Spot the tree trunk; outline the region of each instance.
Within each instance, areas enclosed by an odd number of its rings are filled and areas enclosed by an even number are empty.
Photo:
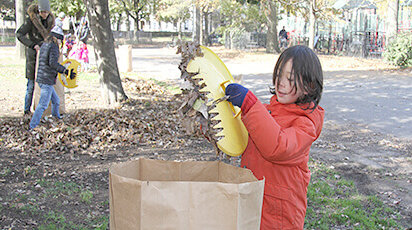
[[[135,28],[136,33],[138,31],[140,31],[139,22],[140,21],[138,17],[137,16],[134,20]]]
[[[119,31],[120,31],[120,28],[122,20],[122,13],[119,13],[118,18],[116,25],[116,30]]]
[[[199,31],[200,34],[199,35],[200,41],[199,39],[199,44],[204,45],[205,45],[204,34],[204,32],[205,30],[203,26],[204,22],[204,16],[206,14],[202,11],[200,11],[200,21],[199,26],[200,24]]]
[[[119,102],[128,98],[123,89],[118,68],[115,52],[113,34],[111,28],[108,4],[108,0],[84,0],[91,28],[94,50],[98,67],[98,72],[100,76],[100,80],[102,89],[102,95],[107,106],[112,106]]]
[[[24,0],[17,0],[15,1],[16,13],[16,31],[24,22],[25,17],[26,1]],[[16,43],[15,41],[17,53],[17,57],[21,59],[25,59],[25,46],[20,42],[19,42],[16,37]]]
[[[134,36],[136,41],[139,42],[139,20],[137,16],[135,19],[134,17]]]
[[[195,41],[199,42],[200,40],[200,31],[201,27],[200,20],[200,10],[198,6],[194,6],[194,9],[195,13],[193,14],[194,20],[193,19],[194,24],[194,28],[192,36],[193,41]]]
[[[205,23],[205,28],[203,30],[203,40],[204,44],[209,45],[209,24],[210,26],[209,17],[210,14],[208,13],[203,13],[204,16],[203,19]]]
[[[179,17],[178,20],[177,24],[178,30],[178,40],[182,40],[182,20],[183,22],[182,18]]]
[[[276,3],[273,1],[266,1],[268,2],[266,15],[268,22],[268,29],[266,45],[266,52],[269,53],[281,52],[279,47],[277,29],[277,21],[278,23],[277,16],[277,10]]]
[[[128,34],[127,35],[128,37],[127,38],[131,40],[133,40],[134,36],[134,34],[132,30],[131,32],[130,23],[130,18],[128,14],[126,14],[126,30]]]
[[[316,21],[315,14],[316,0],[312,0],[310,7],[309,18],[309,45],[308,45],[313,51],[314,49],[315,31],[315,27]]]
[[[398,18],[399,4],[399,0],[391,0],[390,2],[389,0],[388,11],[388,26],[387,40],[387,44],[396,36],[398,29]]]

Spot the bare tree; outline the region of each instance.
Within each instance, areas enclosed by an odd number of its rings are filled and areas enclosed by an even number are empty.
[[[114,45],[114,39],[110,24],[110,20],[108,4],[108,0],[84,0],[86,7],[90,25],[91,27],[93,44],[99,72],[102,89],[102,94],[107,105],[111,105],[122,100],[128,99],[123,89],[116,59]]]

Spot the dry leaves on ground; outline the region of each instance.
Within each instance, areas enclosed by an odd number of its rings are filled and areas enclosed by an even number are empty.
[[[152,81],[138,80],[127,78],[122,81],[127,92],[134,92],[129,99],[123,102],[115,109],[98,110],[94,109],[79,110],[66,114],[62,120],[58,120],[48,117],[44,118],[42,123],[32,131],[28,131],[29,118],[0,118],[1,127],[0,142],[0,147],[18,151],[28,151],[32,152],[55,151],[75,153],[76,152],[87,152],[92,154],[108,150],[113,150],[134,145],[164,147],[171,147],[184,146],[189,139],[201,137],[199,131],[187,136],[180,123],[181,118],[177,111],[182,102],[181,95],[172,95],[163,88]]]

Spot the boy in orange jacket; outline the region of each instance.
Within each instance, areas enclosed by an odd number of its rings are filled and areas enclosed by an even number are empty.
[[[320,136],[324,117],[324,110],[318,105],[321,97],[323,86],[323,76],[321,64],[315,53],[306,46],[295,46],[287,49],[281,54],[276,64],[273,75],[273,87],[270,92],[275,94],[271,99],[270,104],[263,105],[251,91],[238,84],[229,84],[226,89],[226,95],[230,96],[228,100],[242,109],[242,120],[249,133],[248,145],[242,156],[241,166],[250,169],[259,180],[265,178],[265,185],[261,225],[261,229],[303,229],[307,205],[307,190],[310,179],[310,171],[308,167],[309,153],[311,145]]]

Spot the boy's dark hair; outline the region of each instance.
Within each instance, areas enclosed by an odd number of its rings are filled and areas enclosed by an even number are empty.
[[[294,87],[296,91],[298,83],[300,87],[305,93],[295,102],[298,106],[299,105],[309,104],[303,109],[309,109],[314,110],[318,105],[320,101],[323,88],[323,74],[321,64],[317,56],[309,47],[298,45],[287,48],[280,56],[275,66],[273,74],[273,87],[271,87],[270,92],[275,95],[275,90],[274,86],[277,81],[279,84],[279,73],[282,73],[285,65],[289,60],[293,61],[291,74],[295,73],[294,74]]]

